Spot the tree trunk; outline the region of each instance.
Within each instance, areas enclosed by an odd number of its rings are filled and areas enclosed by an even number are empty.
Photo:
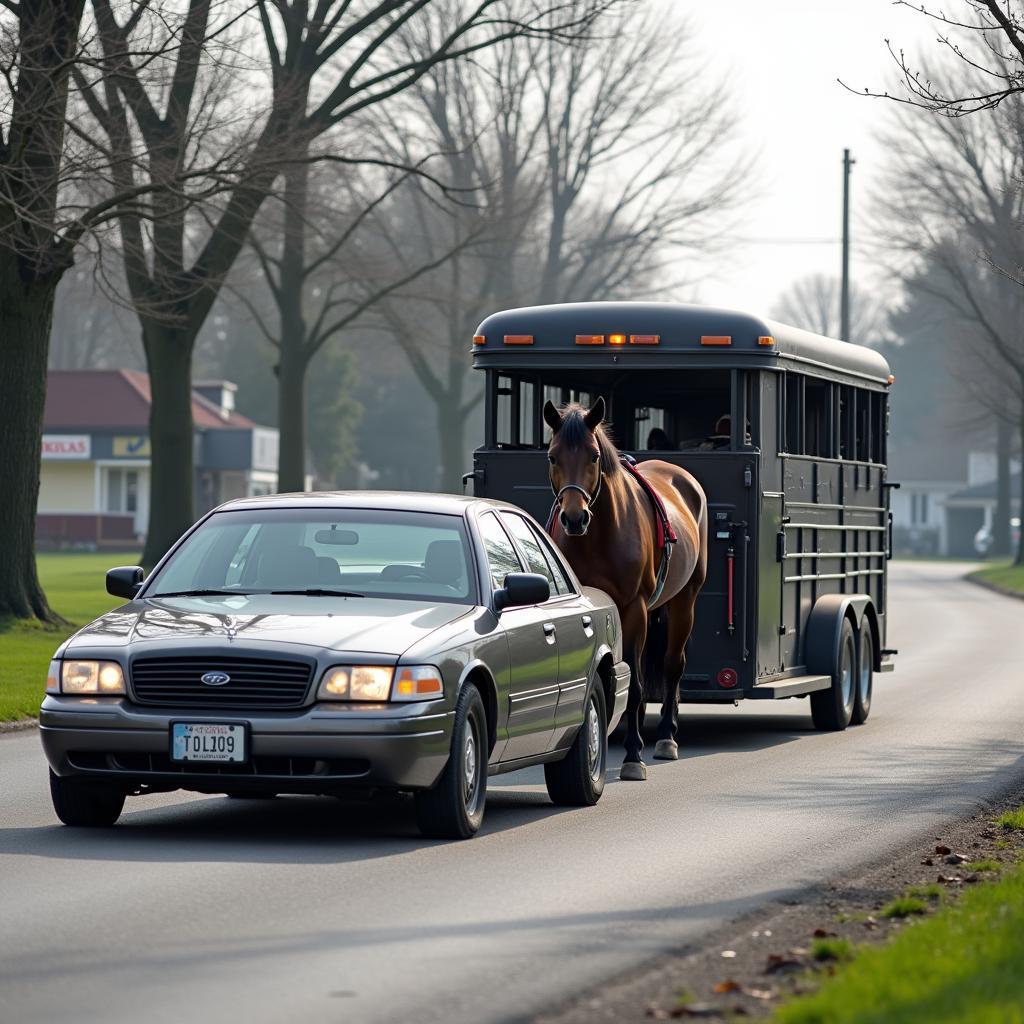
[[[997,461],[996,502],[994,514],[992,555],[998,557],[1008,557],[1011,553],[1010,519],[1012,514],[1011,509],[1011,464],[1012,430],[1010,423],[1001,417],[996,419],[996,451]]]
[[[35,526],[40,480],[40,452],[47,377],[48,347],[57,277],[28,285],[23,284],[17,258],[0,250],[0,337],[4,346],[0,362],[0,409],[2,413],[3,443],[0,447],[0,475],[6,498],[0,502],[0,617],[35,618],[50,622],[60,620],[49,607],[37,576],[35,557]]]
[[[151,401],[150,422],[151,457],[149,526],[142,561],[144,566],[151,568],[195,520],[194,485],[194,429],[192,417],[191,361],[194,338],[191,332],[168,325],[149,322],[143,325],[143,339],[150,378]]]
[[[278,488],[281,492],[301,491],[305,489],[306,417],[306,381],[307,365],[302,351],[283,342],[281,347],[279,364],[277,368],[279,425]]]
[[[1018,566],[1024,566],[1024,400],[1022,400],[1019,412],[1019,421],[1021,461],[1020,486],[1018,513],[1020,523],[1019,530],[1019,537],[1014,564]],[[1020,381],[1023,395],[1024,393],[1024,374],[1020,374]]]
[[[462,494],[462,475],[466,470],[467,459],[464,442],[465,419],[457,403],[446,397],[437,406],[441,464],[440,471],[439,490],[447,493]]]

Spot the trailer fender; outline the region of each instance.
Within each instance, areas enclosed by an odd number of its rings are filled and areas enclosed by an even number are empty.
[[[808,673],[833,676],[838,663],[841,632],[844,619],[849,619],[856,636],[859,632],[864,615],[868,615],[877,639],[877,622],[874,617],[873,604],[869,596],[860,594],[828,594],[821,597],[816,601],[808,619],[805,652],[805,662]]]

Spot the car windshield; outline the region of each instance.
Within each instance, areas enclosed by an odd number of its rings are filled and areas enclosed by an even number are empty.
[[[335,593],[352,597],[375,596],[474,604],[475,590],[463,520],[458,516],[393,510],[273,508],[217,512],[192,533],[146,586],[144,598],[203,593],[208,595],[274,593],[306,593],[312,597],[329,597]]]

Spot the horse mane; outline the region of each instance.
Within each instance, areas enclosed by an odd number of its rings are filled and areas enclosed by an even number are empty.
[[[559,436],[570,447],[580,447],[587,443],[589,431],[584,419],[587,410],[574,402],[561,410],[563,418]],[[620,472],[620,454],[603,423],[598,425],[594,433],[599,448],[601,471],[608,476],[613,476]]]

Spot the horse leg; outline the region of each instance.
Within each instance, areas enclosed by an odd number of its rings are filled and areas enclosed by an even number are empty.
[[[641,730],[646,705],[641,672],[647,623],[647,614],[643,602],[639,601],[628,607],[622,617],[625,659],[631,670],[629,689],[625,718],[626,722],[625,753],[619,779],[629,781],[642,781],[646,779],[646,769],[642,757],[643,742]]]
[[[665,660],[663,701],[654,756],[659,759],[675,761],[678,757],[677,731],[678,725],[678,695],[686,664],[686,644],[692,632],[697,594],[703,581],[695,583],[692,579],[683,590],[667,604],[668,636]]]

